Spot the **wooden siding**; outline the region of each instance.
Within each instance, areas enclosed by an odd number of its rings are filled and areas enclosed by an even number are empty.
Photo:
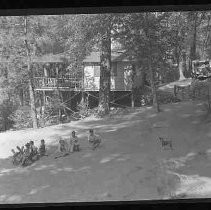
[[[116,64],[116,70],[115,72],[111,74],[111,90],[115,90],[122,91],[131,90],[130,74],[129,74],[125,72],[125,68],[128,64],[128,62],[117,62]],[[95,70],[100,68],[95,66],[89,65],[86,66],[85,64],[84,71],[84,89],[87,90],[99,90],[99,86],[100,82],[99,71],[97,74]],[[115,69],[115,68],[112,67],[112,69]]]
[[[100,66],[90,64],[84,66],[84,75],[73,77],[74,76],[63,75],[63,77],[55,78],[51,77],[48,73],[49,72],[45,72],[45,77],[35,77],[34,80],[35,85],[35,89],[54,89],[58,87],[60,88],[81,90],[83,89],[89,91],[99,91],[100,81]],[[130,91],[131,89],[131,76],[130,71],[126,71],[126,67],[130,64],[127,62],[116,62],[115,66],[113,65],[112,70],[115,73],[111,73],[111,90],[116,91]]]

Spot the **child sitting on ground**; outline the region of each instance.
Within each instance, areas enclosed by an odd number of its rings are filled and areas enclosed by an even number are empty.
[[[21,147],[21,148],[18,146],[15,147],[20,151],[18,152],[23,153],[24,149],[24,146]]]
[[[23,157],[21,165],[24,166],[25,166],[27,162],[31,162],[32,160],[31,161],[31,156],[30,143],[26,143],[25,148],[23,152]]]
[[[38,149],[37,148],[34,144],[34,141],[30,141],[29,144],[30,144],[30,148],[32,155],[34,155],[38,153]]]
[[[78,137],[76,136],[76,132],[74,131],[72,131],[72,137],[70,139],[70,151],[71,153],[75,151],[79,151],[79,146],[80,146],[78,141]]]
[[[13,149],[11,149],[12,154],[13,152],[13,157],[17,155],[19,152],[15,152],[15,150]]]
[[[39,157],[38,153],[38,150],[36,146],[34,145],[34,141],[31,141],[29,142],[30,146],[30,152],[31,154],[30,155],[33,161],[34,160],[35,161],[36,159],[37,161]]]
[[[68,145],[66,141],[61,139],[59,141],[58,150],[57,148],[56,153],[58,153],[60,154],[56,156],[55,159],[60,158],[58,157],[63,157],[69,154],[68,151]]]
[[[13,153],[12,162],[14,165],[19,165],[20,164],[22,159],[22,155],[20,151],[16,152],[15,151],[13,148],[11,151]]]
[[[90,128],[88,138],[88,142],[92,145],[92,149],[94,150],[100,145],[101,141],[101,140],[100,136],[99,136],[95,134],[94,135],[94,131],[95,130],[91,129]]]
[[[42,156],[47,156],[46,152],[46,148],[44,139],[42,139],[41,142],[41,144],[39,148],[39,154],[42,158]]]

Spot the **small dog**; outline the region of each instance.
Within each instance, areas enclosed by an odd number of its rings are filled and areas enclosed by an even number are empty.
[[[164,149],[168,147],[169,149],[173,150],[173,148],[172,141],[164,138],[163,137],[159,137],[159,139],[161,142],[162,148],[164,148]]]

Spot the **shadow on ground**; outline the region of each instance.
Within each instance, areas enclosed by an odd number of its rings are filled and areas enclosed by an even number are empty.
[[[162,105],[162,113],[156,113],[150,108],[134,110],[124,115],[117,115],[104,119],[86,119],[81,121],[40,129],[39,137],[46,139],[49,156],[42,158],[27,168],[13,167],[8,158],[4,159],[0,159],[0,202],[4,203],[11,202],[48,202],[83,201],[114,200],[151,199],[162,198],[177,190],[176,186],[182,182],[177,177],[175,173],[187,176],[195,174],[209,178],[210,159],[211,153],[206,152],[209,147],[209,123],[205,124],[201,118],[204,114],[200,104],[191,104],[188,102],[169,105]],[[54,153],[57,147],[59,137],[68,138],[73,130],[76,130],[80,139],[81,151],[62,158],[54,159]],[[103,140],[100,148],[96,151],[92,151],[89,146],[87,139],[87,129],[94,128],[97,133],[101,135]],[[161,143],[157,140],[159,136],[165,136],[172,140],[174,149],[173,151],[163,149]],[[36,139],[38,135],[35,131],[31,136]],[[25,134],[23,142],[28,140],[29,136]],[[206,156],[197,154],[204,152],[205,150]],[[8,144],[8,150],[10,146],[16,147],[13,144]],[[17,140],[15,133],[11,137]],[[168,171],[173,171],[169,175]],[[7,145],[6,141],[2,142]]]

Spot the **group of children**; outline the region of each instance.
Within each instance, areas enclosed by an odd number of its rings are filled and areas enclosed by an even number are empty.
[[[60,139],[59,141],[59,145],[57,151],[59,154],[54,158],[57,158],[65,156],[69,154],[70,153],[76,152],[80,150],[80,146],[78,137],[77,136],[75,131],[72,131],[72,135],[68,143],[67,141]],[[94,134],[94,130],[90,128],[88,136],[88,141],[94,151],[100,144],[101,142],[101,139],[99,135]]]
[[[14,165],[20,165],[25,166],[32,162],[37,160],[41,157],[43,156],[47,156],[46,152],[46,148],[44,139],[42,139],[39,148],[35,146],[33,141],[31,141],[25,144],[25,148],[23,145],[21,148],[17,145],[18,153],[17,151],[16,153],[14,149],[11,150],[13,154],[13,160],[12,160]],[[70,138],[69,142],[66,141],[60,138],[59,141],[58,150],[57,148],[55,159],[61,157],[68,155],[69,153],[78,152],[80,149],[79,139],[78,138],[75,131],[72,131],[72,134]],[[101,142],[101,139],[99,135],[94,134],[94,130],[90,128],[88,136],[88,141],[94,151],[99,146]]]
[[[46,151],[45,142],[43,138],[39,147],[38,149],[36,146],[35,146],[33,141],[27,142],[24,147],[23,145],[21,148],[18,146],[16,147],[18,151],[16,153],[14,149],[11,150],[13,154],[13,156],[12,161],[14,165],[20,165],[25,166],[37,160],[41,157],[46,155]]]

